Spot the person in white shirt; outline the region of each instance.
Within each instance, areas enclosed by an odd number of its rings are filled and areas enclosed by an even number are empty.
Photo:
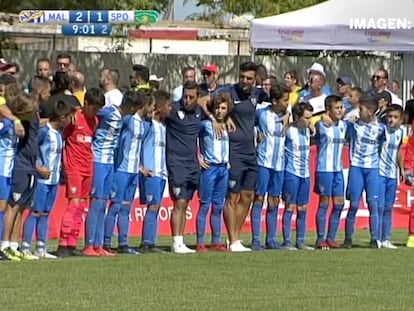
[[[117,106],[118,108],[122,102],[123,96],[122,92],[118,89],[118,85],[120,76],[118,69],[102,69],[99,82],[101,88],[104,90],[105,96],[105,107]]]
[[[389,75],[387,70],[383,69],[378,69],[372,77],[373,84],[374,90],[375,88],[375,93],[381,93],[382,91],[386,91],[390,93],[391,97],[391,104],[397,104],[401,106],[403,106],[402,100],[394,93],[388,89],[388,83]]]
[[[174,89],[172,93],[173,93],[173,101],[176,102],[180,101],[182,99],[183,91],[183,85],[187,82],[192,82],[196,81],[196,79],[195,68],[193,67],[187,66],[189,67],[184,67],[182,70],[182,75],[183,81],[182,85],[179,86]]]

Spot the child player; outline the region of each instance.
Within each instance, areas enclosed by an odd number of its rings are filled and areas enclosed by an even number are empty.
[[[395,202],[398,183],[398,178],[404,180],[404,173],[402,159],[400,152],[400,148],[404,137],[403,131],[400,127],[404,114],[403,109],[400,105],[392,104],[387,108],[387,125],[385,133],[385,138],[382,144],[379,163],[379,181],[380,185],[379,190],[379,204],[378,208],[379,218],[379,236],[382,248],[392,249],[396,249],[397,247],[391,243],[392,210]]]
[[[410,187],[414,186],[414,122],[413,122],[411,131],[413,131],[407,142],[404,158],[404,168],[405,184]],[[411,202],[410,206],[410,213],[408,229],[408,238],[406,244],[407,248],[414,248],[414,206]]]
[[[85,246],[83,254],[87,256],[114,256],[115,254],[103,248],[105,215],[107,206],[107,202],[111,196],[113,184],[115,149],[118,143],[122,125],[123,116],[135,114],[139,106],[139,95],[134,91],[127,91],[124,95],[120,106],[111,105],[100,110],[98,114],[99,122],[92,143],[92,148],[94,159],[94,172],[91,196],[91,202],[86,221],[86,233]]]
[[[25,133],[24,137],[20,138],[17,144],[16,154],[14,160],[14,168],[12,176],[12,194],[9,199],[8,206],[5,213],[4,220],[3,237],[1,249],[8,258],[14,260],[25,259],[29,260],[38,259],[38,257],[28,254],[24,254],[18,250],[21,229],[22,215],[24,210],[32,205],[36,191],[37,181],[36,162],[38,151],[38,146],[37,137],[39,125],[38,106],[36,99],[21,91],[17,85],[9,84],[6,90],[6,99],[11,111],[18,109],[18,107],[24,107],[25,113],[21,118]]]
[[[81,254],[76,249],[80,230],[83,223],[83,219],[84,213],[87,208],[87,201],[90,195],[92,183],[93,169],[92,139],[98,122],[96,115],[100,109],[104,106],[105,100],[103,92],[97,88],[91,88],[86,92],[83,107],[76,110],[72,123],[65,128],[63,132],[63,139],[65,143],[63,151],[63,170],[66,180],[66,193],[69,203],[63,215],[62,220],[59,245],[57,255],[61,257],[75,256]]]
[[[141,157],[141,171],[142,177],[140,191],[140,198],[144,200],[147,208],[143,223],[142,232],[142,240],[140,249],[142,253],[151,252],[161,252],[161,250],[155,247],[157,235],[158,219],[158,212],[162,201],[168,175],[166,165],[166,127],[163,120],[171,114],[172,106],[169,93],[160,90],[154,92],[155,104],[155,110],[153,114],[152,120],[145,123],[146,130],[142,146]]]
[[[196,227],[197,225],[197,252],[203,252],[207,251],[205,243],[205,231],[207,215],[212,205],[212,210],[210,216],[210,220],[212,235],[212,241],[211,250],[220,251],[226,251],[226,247],[221,242],[222,217],[228,181],[229,155],[229,140],[226,123],[229,114],[233,106],[233,102],[230,93],[219,93],[214,99],[212,105],[210,105],[211,111],[216,121],[222,125],[223,131],[219,139],[215,133],[213,121],[209,120],[204,120],[201,125],[199,141],[201,154],[199,156],[200,165],[202,169],[200,179],[199,191],[200,207],[197,216]]]
[[[14,128],[13,121],[6,119],[2,119],[0,122],[0,190],[0,233],[2,234],[3,227],[4,213],[6,209],[8,200],[10,196],[11,192],[11,185],[12,175],[14,164],[14,158],[16,150],[16,137],[14,132]],[[0,250],[0,260],[8,259]]]
[[[145,91],[141,89],[139,91],[139,103],[137,113],[124,117],[123,122],[120,139],[116,150],[115,161],[115,168],[113,188],[113,197],[105,220],[104,247],[106,250],[110,250],[112,237],[116,220],[118,224],[118,252],[126,254],[137,254],[136,250],[128,246],[129,224],[130,220],[129,218],[132,205],[138,185],[140,165],[140,159],[142,142],[144,135],[144,119],[151,110],[153,99],[149,91]]]
[[[352,238],[354,231],[356,215],[360,205],[363,191],[365,190],[368,207],[370,214],[370,228],[371,242],[370,244],[372,248],[380,248],[378,203],[379,193],[379,154],[380,142],[384,135],[385,127],[377,119],[375,114],[378,108],[378,103],[375,97],[369,96],[364,96],[360,98],[360,117],[358,121],[354,123],[348,123],[348,131],[350,139],[350,157],[351,165],[348,179],[347,196],[350,201],[350,207],[346,219],[344,248],[352,248]]]
[[[346,112],[343,119],[345,120],[349,120],[353,121],[359,118],[359,102],[360,98],[363,94],[363,90],[361,88],[357,87],[352,87],[351,90],[349,98],[351,105],[352,109],[350,111]]]
[[[40,258],[53,259],[58,258],[47,252],[47,246],[46,248],[49,215],[54,205],[58,189],[61,170],[61,161],[63,142],[60,130],[67,126],[72,120],[75,109],[65,102],[59,101],[54,107],[48,123],[44,126],[40,128],[38,137],[39,151],[37,162],[37,169],[39,173],[37,191],[34,205],[30,208],[30,212],[24,223],[23,230],[23,239],[21,247],[21,251],[26,255],[31,253],[31,244],[34,230],[36,226],[37,243],[34,255]]]
[[[10,197],[12,189],[12,175],[14,166],[17,142],[14,123],[12,120],[6,119],[2,119],[0,122],[0,198],[0,235],[3,235],[4,223],[4,214],[6,210],[8,201]],[[21,94],[21,98],[17,97],[14,104],[9,106],[14,116],[18,116],[25,117],[25,115],[32,113],[35,103],[34,99],[30,99],[25,95]],[[7,255],[0,251],[0,260],[6,260],[8,259],[18,261],[21,259],[16,256],[11,256],[10,251],[8,255]],[[9,244],[2,242],[2,250]]]
[[[291,227],[291,223],[293,211],[297,208],[296,229],[296,245],[298,249],[309,250],[313,249],[305,244],[306,222],[307,209],[309,201],[310,185],[310,175],[309,171],[310,151],[311,123],[313,108],[309,103],[298,103],[292,109],[294,120],[287,129],[285,143],[285,173],[283,189],[283,197],[285,201],[285,208],[283,216],[283,245],[286,250],[297,250],[292,246]]]
[[[285,145],[285,139],[284,126],[282,118],[286,113],[289,102],[289,89],[283,85],[275,85],[270,89],[269,98],[271,101],[271,106],[256,111],[256,121],[259,133],[264,139],[258,144],[257,151],[257,161],[259,166],[258,175],[256,186],[256,195],[251,212],[252,236],[252,250],[262,250],[260,234],[262,209],[266,193],[268,196],[266,219],[266,248],[273,249],[280,248],[276,241],[278,214],[278,207],[283,186],[285,163],[284,151]]]
[[[316,247],[320,249],[339,248],[339,244],[335,241],[340,221],[340,217],[344,206],[344,180],[343,173],[342,154],[347,128],[347,123],[342,120],[344,109],[341,97],[334,95],[329,95],[325,100],[325,109],[333,125],[328,127],[323,121],[318,121],[316,125],[317,162],[315,186],[315,191],[319,196],[319,205],[316,217],[317,231],[317,238]],[[325,237],[326,219],[326,215],[332,200],[333,206],[329,221],[328,233]]]

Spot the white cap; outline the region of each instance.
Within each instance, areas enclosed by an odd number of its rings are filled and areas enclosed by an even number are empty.
[[[164,78],[162,77],[158,77],[155,75],[150,75],[149,80],[150,81],[156,81],[160,82],[163,81]]]
[[[319,63],[313,63],[312,65],[307,71],[308,75],[311,72],[317,72],[323,75],[324,76],[326,76],[323,65],[322,65]]]

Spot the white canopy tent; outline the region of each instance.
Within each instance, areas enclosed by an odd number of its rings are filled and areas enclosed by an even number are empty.
[[[253,19],[251,29],[251,46],[255,49],[281,49],[334,50],[386,51],[414,51],[414,0],[330,0],[320,4],[299,10],[271,17]],[[354,22],[363,22],[372,29],[351,29],[350,25]],[[399,29],[389,29],[394,26],[400,26]]]

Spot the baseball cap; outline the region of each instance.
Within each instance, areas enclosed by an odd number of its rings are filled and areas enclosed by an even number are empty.
[[[149,81],[155,81],[160,82],[164,80],[164,78],[162,77],[157,77],[157,75],[150,75],[149,77]]]
[[[326,76],[326,73],[325,73],[323,65],[319,64],[321,63],[313,63],[312,65],[307,71],[308,75],[311,72],[317,72],[323,75],[324,76]]]
[[[389,103],[393,102],[392,101],[392,98],[390,93],[387,91],[383,91],[379,93],[375,96],[378,101],[383,99],[384,100]]]
[[[5,71],[11,68],[16,65],[9,63],[4,59],[2,59],[4,58],[0,59],[0,72]]]
[[[348,85],[352,86],[353,84],[352,79],[348,77],[341,77],[337,78],[336,82],[339,84],[344,85]]]
[[[203,66],[202,70],[205,71],[211,72],[218,73],[219,69],[218,65],[217,65],[213,63],[210,63]]]

